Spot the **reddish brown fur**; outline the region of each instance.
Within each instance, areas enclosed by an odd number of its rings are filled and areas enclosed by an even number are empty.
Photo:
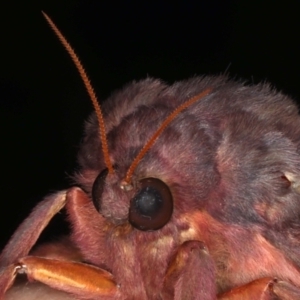
[[[128,287],[128,294],[132,297],[154,297],[162,289],[161,282],[172,254],[185,240],[200,240],[206,244],[216,264],[218,288],[220,292],[262,277],[275,276],[290,281],[299,286],[300,281],[297,266],[290,259],[299,247],[282,252],[281,246],[272,240],[275,232],[279,235],[289,229],[285,224],[297,222],[299,209],[296,205],[300,195],[282,181],[282,174],[288,171],[298,175],[300,168],[300,160],[297,150],[300,134],[299,118],[296,107],[285,97],[272,91],[266,86],[247,87],[237,83],[229,82],[220,77],[216,78],[193,79],[167,88],[164,84],[149,79],[132,85],[112,97],[104,106],[112,161],[118,166],[116,175],[109,177],[103,194],[102,213],[104,218],[96,213],[91,203],[87,202],[80,210],[80,219],[82,223],[78,223],[78,214],[70,213],[74,229],[74,239],[87,259],[94,264],[104,266],[115,274],[117,281]],[[119,191],[118,185],[137,151],[153,133],[139,128],[151,128],[166,116],[168,112],[192,95],[208,87],[212,88],[213,93],[178,116],[140,163],[135,173],[135,180],[145,177],[158,177],[169,185],[174,195],[175,211],[170,223],[157,232],[142,232],[135,230],[120,234],[120,227],[128,228],[127,215],[131,193]],[[93,118],[87,126],[87,137],[79,158],[83,171],[77,178],[89,195],[94,176],[90,181],[83,174],[103,169],[103,161],[93,154],[98,152],[97,131]],[[264,203],[279,216],[275,220],[266,209],[263,216],[257,205]],[[284,210],[275,207],[284,205]],[[291,242],[295,243],[296,239],[291,237]],[[75,211],[80,206],[74,205]]]
[[[106,101],[103,107],[106,124],[110,157],[116,171],[106,177],[103,193],[100,202],[100,214],[96,210],[91,200],[91,189],[96,178],[106,167],[103,157],[96,118],[92,114],[86,126],[86,134],[78,158],[80,167],[74,179],[78,187],[68,190],[66,206],[72,226],[71,239],[81,252],[84,261],[111,272],[119,286],[118,299],[159,299],[163,296],[169,300],[168,290],[164,284],[164,277],[176,284],[174,298],[187,294],[180,279],[189,277],[200,285],[213,276],[218,294],[265,277],[277,277],[294,285],[296,290],[300,287],[299,262],[300,252],[299,229],[300,197],[298,189],[300,169],[300,120],[296,106],[287,97],[273,91],[266,85],[248,86],[230,81],[223,77],[195,78],[168,86],[157,80],[148,79],[129,85]],[[120,184],[134,158],[159,125],[174,108],[207,88],[213,90],[210,94],[178,115],[169,125],[140,162],[133,175],[133,187],[142,178],[155,177],[165,182],[173,194],[174,208],[171,220],[161,229],[150,232],[139,231],[128,222],[129,207],[136,190],[125,191],[120,188]],[[210,255],[208,261],[199,249],[199,265],[193,263],[194,256],[189,252],[194,242],[199,246],[204,242]],[[181,252],[190,269],[169,268]],[[212,286],[202,299],[216,299],[210,295]],[[203,269],[207,270],[207,274],[202,274]]]

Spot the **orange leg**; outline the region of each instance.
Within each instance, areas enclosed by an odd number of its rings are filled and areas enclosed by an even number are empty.
[[[39,204],[35,208],[30,215],[19,227],[3,251],[0,258],[0,299],[3,299],[6,292],[13,284],[18,273],[26,273],[29,280],[37,280],[55,289],[65,291],[80,296],[96,297],[97,298],[101,295],[113,295],[117,293],[118,289],[111,274],[106,271],[96,267],[78,262],[67,261],[47,258],[43,258],[31,256],[27,256],[32,247],[36,242],[40,234],[55,214],[61,210],[65,205],[67,201],[72,201],[78,198],[85,198],[86,196],[82,190],[78,188],[74,188],[67,191],[63,191],[50,196],[46,198]]]
[[[112,296],[117,294],[118,288],[114,281],[112,274],[104,270],[84,263],[58,260],[29,256],[21,259],[14,266],[12,265],[7,268],[5,273],[7,277],[14,279],[15,275],[25,273],[30,281],[34,280],[43,283],[52,288],[82,297],[87,298],[97,298],[100,296]]]
[[[252,300],[256,299],[263,300],[295,300],[300,299],[300,288],[296,287],[289,283],[275,279],[271,278],[261,278],[241,287],[235,288],[219,296],[217,300]]]

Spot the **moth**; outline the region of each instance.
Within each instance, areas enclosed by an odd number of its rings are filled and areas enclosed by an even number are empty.
[[[300,120],[297,107],[293,100],[265,84],[249,85],[229,79],[225,76],[196,77],[169,85],[159,80],[150,78],[129,84],[115,93],[100,107],[88,78],[75,52],[48,16],[44,14],[46,19],[69,53],[81,76],[94,105],[95,110],[86,123],[84,139],[78,155],[79,169],[74,175],[75,186],[48,196],[38,205],[16,231],[0,256],[0,299],[22,298],[27,292],[30,298],[36,291],[48,299],[199,299],[206,300],[231,299],[300,299]],[[65,206],[72,229],[71,236],[60,243],[48,245],[29,253],[49,221]],[[13,285],[18,274],[24,274],[29,283],[19,286]]]

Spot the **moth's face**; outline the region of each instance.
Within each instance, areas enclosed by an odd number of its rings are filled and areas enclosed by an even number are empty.
[[[113,96],[103,108],[106,116],[108,145],[110,152],[110,157],[115,170],[114,174],[109,174],[101,181],[100,194],[94,202],[100,214],[114,225],[135,224],[129,217],[134,207],[147,217],[153,218],[137,204],[137,195],[149,199],[158,192],[150,187],[149,195],[142,190],[147,188],[142,183],[148,178],[153,178],[162,182],[171,195],[172,211],[165,224],[157,226],[158,230],[167,226],[175,226],[175,220],[183,220],[186,215],[196,210],[204,211],[220,222],[231,224],[257,225],[263,228],[282,223],[284,219],[297,222],[299,213],[298,203],[299,197],[297,179],[300,172],[300,161],[297,145],[300,134],[300,123],[296,108],[292,109],[290,101],[285,105],[267,89],[245,87],[232,83],[227,84],[219,78],[211,78],[205,80],[197,79],[179,83],[169,88],[157,81],[148,80],[133,84]],[[101,177],[106,168],[102,156],[96,119],[91,118],[87,128],[87,134],[79,156],[83,175],[80,183],[93,199],[92,190],[97,178]],[[208,86],[212,89],[211,93],[179,114],[165,129],[138,163],[132,175],[132,189],[128,191],[121,188],[121,183],[135,158],[139,152],[170,113],[190,96],[198,93]],[[150,210],[160,205],[153,200],[154,206]]]
[[[110,154],[114,167],[114,174],[108,174],[107,169],[103,163],[91,181],[90,194],[99,213],[110,222],[118,226],[130,223],[135,228],[148,231],[158,230],[172,221],[173,217],[177,219],[183,214],[197,207],[201,208],[210,191],[218,180],[218,174],[214,161],[216,146],[215,140],[206,132],[199,120],[197,128],[193,130],[194,118],[187,119],[184,114],[166,128],[149,150],[139,162],[134,171],[131,180],[131,189],[127,190],[122,187],[123,180],[134,159],[153,134],[158,124],[162,122],[170,112],[170,108],[160,109],[161,113],[157,116],[155,107],[142,107],[129,116],[117,127],[112,129],[108,134]],[[202,186],[197,190],[196,186]],[[186,131],[190,126],[191,130]]]
[[[185,241],[201,241],[206,245],[217,269],[216,279],[221,290],[242,284],[241,280],[250,281],[262,276],[282,276],[289,280],[297,273],[287,259],[300,266],[300,243],[297,239],[300,209],[299,202],[298,175],[300,171],[299,147],[300,141],[300,122],[296,107],[288,100],[279,94],[274,98],[268,88],[246,87],[232,82],[227,83],[221,78],[196,79],[167,87],[159,82],[148,80],[130,85],[110,99],[104,107],[109,153],[114,169],[114,173],[107,173],[100,144],[97,120],[92,116],[86,128],[86,136],[79,155],[80,172],[76,177],[78,183],[89,195],[90,203],[80,211],[85,226],[75,226],[74,238],[88,260],[98,265],[104,263],[117,274],[130,273],[128,266],[141,265],[141,274],[146,274],[150,263],[163,277],[172,255]],[[137,164],[131,177],[132,188],[128,190],[122,188],[122,183],[135,158],[166,117],[179,105],[208,86],[212,88],[212,93],[180,113],[165,129]],[[248,265],[246,274],[239,261],[252,261],[253,256],[269,258]],[[283,275],[282,268],[288,264],[287,273]],[[145,279],[146,285],[151,286],[151,279]],[[119,272],[122,262],[125,270]],[[127,280],[120,275],[119,281]]]

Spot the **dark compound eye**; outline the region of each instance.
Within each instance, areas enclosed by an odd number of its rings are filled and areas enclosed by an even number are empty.
[[[129,212],[129,222],[136,228],[140,230],[147,231],[151,231],[159,229],[166,225],[170,219],[172,215],[173,209],[173,202],[172,195],[167,185],[162,181],[158,179],[154,178],[145,178],[140,181],[140,189],[133,199],[131,201]]]
[[[100,206],[101,200],[106,178],[108,173],[108,169],[104,169],[97,177],[95,181],[94,182],[92,189],[92,197],[93,203],[98,212],[100,211]]]

